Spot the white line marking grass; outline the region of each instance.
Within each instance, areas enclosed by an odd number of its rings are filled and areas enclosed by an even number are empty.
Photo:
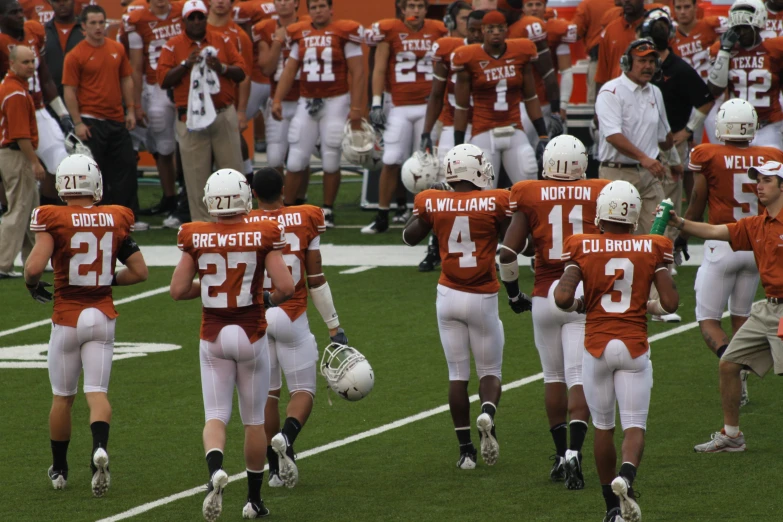
[[[355,274],[370,270],[377,267],[373,265],[364,265],[344,270],[339,272],[339,274],[347,275],[351,274]]]

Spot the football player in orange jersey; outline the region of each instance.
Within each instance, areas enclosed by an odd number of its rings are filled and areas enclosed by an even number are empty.
[[[642,203],[638,192],[632,184],[619,180],[604,187],[598,197],[596,219],[601,234],[576,234],[567,239],[563,247],[564,272],[554,291],[555,304],[563,311],[586,313],[585,348],[582,365],[584,392],[595,429],[594,454],[607,512],[605,521],[640,521],[641,515],[632,487],[642,457],[653,378],[649,349],[646,314],[661,315],[675,312],[679,303],[677,291],[667,268],[673,261],[672,242],[663,236],[634,235]],[[616,472],[617,458],[614,440],[616,403],[619,405],[623,433],[622,462],[618,476]],[[660,298],[650,301],[650,288],[655,282]],[[577,297],[579,283],[583,284],[583,296]]]
[[[379,185],[379,197],[378,212],[373,222],[360,230],[365,234],[385,233],[389,225],[389,210],[399,182],[401,166],[419,146],[418,142],[422,133],[433,79],[432,73],[433,43],[448,33],[443,22],[425,18],[428,6],[427,0],[399,0],[398,5],[402,13],[402,20],[396,19],[381,20],[373,25],[372,38],[377,42],[372,80],[372,98],[370,119],[375,129],[383,129],[384,150],[382,159],[383,163]],[[390,86],[392,106],[387,120],[384,114],[382,99],[387,82]],[[405,209],[398,209],[399,214]]]
[[[564,241],[575,234],[598,232],[594,223],[598,193],[610,182],[602,179],[584,179],[587,166],[587,153],[583,144],[573,136],[561,135],[550,141],[544,153],[543,180],[522,181],[512,187],[508,213],[512,218],[500,249],[500,275],[508,293],[510,306],[517,314],[525,310],[527,297],[520,293],[518,282],[519,269],[517,255],[527,248],[528,234],[532,234],[536,255],[535,279],[532,301],[534,336],[544,373],[545,391],[545,406],[557,454],[549,477],[554,481],[564,481],[567,489],[584,489],[581,449],[588,429],[589,412],[582,387],[582,353],[584,349],[585,317],[576,313],[566,313],[555,306],[553,296],[554,286],[563,274],[564,264],[561,259]],[[568,445],[568,430],[572,436]],[[570,424],[565,423],[570,415]]]
[[[696,0],[674,0],[674,17],[677,23],[676,32],[671,44],[672,50],[690,65],[706,80],[709,73],[710,63],[709,48],[718,40],[720,35],[728,29],[726,17],[708,17],[701,19],[697,19]]]
[[[548,139],[547,129],[536,94],[531,62],[537,60],[537,52],[534,44],[528,39],[506,40],[508,29],[505,18],[498,10],[485,13],[482,22],[485,43],[466,46],[457,49],[452,56],[452,70],[457,72],[455,95],[455,144],[464,143],[469,109],[472,100],[473,110],[471,143],[479,146],[492,161],[493,166],[502,162],[508,176],[512,182],[536,178],[540,169],[537,160],[542,154]],[[520,109],[520,104],[523,100],[540,139],[538,147],[540,151],[534,151],[522,128]]]
[[[760,127],[756,133],[752,144],[762,146],[772,146],[783,150],[783,113],[780,100],[781,94],[780,73],[783,68],[783,37],[762,39],[761,33],[765,28],[767,13],[762,0],[737,0],[729,10],[729,28],[711,48],[711,55],[716,58],[709,74],[708,85],[715,96],[719,96],[728,87],[735,97],[745,99],[751,103],[757,111]]]
[[[445,157],[445,179],[454,191],[426,190],[416,195],[412,219],[403,231],[403,242],[410,246],[418,244],[432,231],[438,236],[441,252],[442,270],[437,289],[436,307],[439,332],[449,370],[449,405],[460,448],[460,456],[457,466],[462,469],[474,469],[476,465],[476,451],[470,438],[470,404],[467,387],[470,376],[470,356],[472,351],[479,380],[481,412],[477,419],[482,458],[487,465],[495,465],[499,455],[494,420],[501,393],[501,376],[504,334],[498,311],[497,293],[499,289],[494,260],[499,237],[507,227],[508,190],[485,190],[491,183],[494,176],[492,165],[483,151],[475,145],[463,144],[452,149]]]
[[[72,155],[63,160],[56,170],[56,187],[66,206],[42,206],[33,211],[30,228],[36,235],[36,243],[25,264],[25,282],[33,298],[40,302],[47,302],[53,297],[46,289],[49,284],[40,280],[50,258],[54,269],[54,305],[48,362],[53,399],[49,423],[53,463],[47,472],[55,490],[65,488],[68,476],[67,450],[71,437],[71,412],[77,391],[80,374],[84,368],[84,390],[90,413],[90,424],[93,440],[90,466],[92,470],[92,492],[95,497],[103,496],[110,486],[107,446],[112,412],[107,395],[114,343],[116,316],[111,287],[130,285],[146,281],[148,273],[144,258],[130,235],[134,224],[134,215],[130,209],[114,205],[94,206],[101,200],[103,190],[101,173],[96,162],[84,155]],[[115,271],[116,259],[127,267]]]
[[[340,168],[341,148],[346,118],[350,120],[352,129],[361,130],[362,108],[359,104],[366,86],[364,75],[364,59],[361,45],[364,40],[364,30],[359,23],[347,20],[333,20],[332,0],[306,0],[311,20],[301,21],[288,27],[286,32],[293,43],[290,53],[276,90],[272,105],[272,116],[280,122],[283,118],[283,101],[293,86],[301,69],[299,83],[301,95],[288,135],[290,147],[288,157],[284,199],[287,205],[294,203],[309,166],[311,156],[320,138],[324,176],[324,211],[327,228],[334,227],[333,208],[341,181]]]
[[[261,497],[261,490],[267,442],[264,427],[264,410],[270,383],[270,372],[264,307],[280,305],[294,294],[294,283],[282,255],[286,242],[283,226],[274,221],[244,222],[252,207],[252,194],[245,177],[236,170],[223,169],[211,174],[204,190],[204,203],[217,222],[192,222],[181,226],[177,240],[182,256],[172,276],[170,294],[174,300],[201,299],[203,309],[199,348],[202,388],[206,420],[203,432],[203,442],[210,477],[202,511],[206,521],[216,521],[222,510],[222,495],[229,478],[222,467],[227,425],[230,419],[235,386],[238,392],[240,415],[245,428],[244,454],[248,480],[247,501],[243,509],[243,519],[260,518],[269,514]],[[263,292],[265,270],[275,288],[274,293]],[[197,273],[200,281],[192,280]]]
[[[19,2],[21,5],[26,19],[37,21],[43,25],[54,18],[54,8],[48,0],[20,0]],[[78,16],[85,5],[98,5],[98,0],[74,0],[74,6],[75,14]]]
[[[722,105],[717,114],[716,134],[723,145],[704,144],[692,149],[689,168],[694,172],[694,187],[690,203],[684,215],[686,219],[693,221],[700,220],[709,204],[709,223],[716,225],[735,223],[739,218],[763,214],[763,205],[759,204],[756,194],[756,184],[746,175],[749,167],[758,167],[769,161],[783,162],[783,152],[772,147],[751,146],[757,124],[756,111],[748,101],[733,98]],[[731,315],[731,325],[734,335],[749,317],[759,281],[759,273],[752,252],[732,251],[730,243],[724,241],[706,240],[704,246],[704,260],[697,273],[695,285],[696,295],[696,318],[707,346],[720,358],[729,344],[729,338],[721,326],[722,315],[727,306]],[[674,242],[675,251],[681,251],[687,256],[688,234],[681,232]],[[741,405],[748,403],[747,372],[743,373]]]
[[[161,50],[168,39],[182,33],[182,4],[178,3],[172,4],[170,0],[150,0],[147,7],[130,11],[124,21],[122,31],[127,38],[129,47],[129,57],[133,71],[136,120],[140,127],[148,127],[144,133],[146,149],[154,155],[163,195],[157,210],[162,213],[172,212],[176,209],[177,201],[175,155],[176,149],[175,127],[176,115],[176,107],[165,90],[161,89],[156,80],[157,63]]]
[[[330,287],[321,269],[320,235],[326,230],[323,213],[320,208],[310,205],[283,206],[283,175],[274,168],[267,167],[255,172],[253,179],[253,191],[259,207],[245,218],[246,222],[273,220],[284,226],[287,244],[284,250],[284,259],[291,270],[295,286],[294,296],[279,307],[270,308],[266,312],[271,372],[270,389],[265,411],[265,430],[268,442],[267,455],[269,463],[269,487],[294,487],[298,480],[298,469],[295,462],[293,444],[310,416],[316,391],[316,371],[318,349],[315,338],[311,332],[306,314],[308,289],[314,305],[326,324],[332,342],[347,346],[348,340],[342,328],[335,308]],[[282,384],[281,368],[285,377],[290,397],[286,410],[286,418],[281,431],[278,407]],[[271,289],[267,280],[265,287]]]
[[[766,0],[765,5],[767,12],[766,30],[761,33],[763,39],[769,38],[783,36],[783,0]]]

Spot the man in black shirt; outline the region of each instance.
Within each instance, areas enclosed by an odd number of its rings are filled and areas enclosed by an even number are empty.
[[[674,27],[668,13],[662,9],[653,9],[647,13],[645,20],[639,27],[639,36],[651,39],[659,52],[661,61],[660,72],[653,80],[653,84],[659,87],[662,93],[667,116],[674,140],[674,147],[668,153],[662,153],[663,163],[668,167],[663,186],[666,197],[671,198],[675,209],[681,209],[683,182],[683,177],[690,178],[686,182],[686,191],[689,196],[692,183],[692,173],[687,172],[687,159],[694,135],[702,134],[704,120],[714,104],[714,98],[700,76],[688,63],[673,53],[668,42],[674,35]],[[677,230],[667,229],[667,235],[674,241]]]
[[[63,96],[62,77],[63,66],[65,54],[84,39],[83,32],[75,15],[74,0],[49,0],[54,12],[54,18],[44,25],[46,36],[46,53],[45,57],[52,78],[58,91],[59,96]]]

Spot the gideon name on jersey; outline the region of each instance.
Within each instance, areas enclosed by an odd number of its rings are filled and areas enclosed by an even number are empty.
[[[425,208],[428,213],[437,212],[458,212],[495,211],[496,207],[495,196],[489,197],[479,197],[463,200],[457,200],[449,198],[426,199],[425,203]]]
[[[626,239],[622,240],[603,238],[601,239],[588,239],[582,240],[582,249],[585,254],[590,253],[617,252],[637,252],[652,253],[652,239]]]
[[[90,227],[114,227],[114,215],[107,213],[90,214],[86,213],[82,214],[75,213],[71,215],[72,223],[75,228]]]
[[[754,56],[738,56],[732,58],[732,69],[765,69],[766,55],[756,55]]]
[[[196,233],[192,234],[193,248],[236,247],[234,246],[249,247],[262,247],[262,236],[261,232],[236,232],[227,234],[215,233]]]
[[[516,76],[516,68],[514,64],[510,65],[483,70],[487,81],[496,81],[504,79],[513,78]]]
[[[580,200],[593,201],[592,192],[592,187],[563,185],[565,186],[549,186],[541,187],[541,201],[568,200]]]
[[[290,226],[298,226],[302,225],[302,217],[300,212],[292,212],[290,213],[285,213],[274,216],[263,216],[255,215],[246,217],[244,222],[258,222],[266,220],[274,220],[285,227]]]
[[[758,167],[762,165],[766,162],[764,156],[747,157],[743,156],[724,156],[725,164],[726,169],[733,170],[747,170],[752,167]]]

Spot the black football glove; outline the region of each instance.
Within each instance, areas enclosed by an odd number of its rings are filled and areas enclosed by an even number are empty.
[[[422,133],[421,138],[419,150],[423,153],[433,153],[434,149],[432,139],[430,133]]]
[[[369,115],[371,124],[378,130],[385,130],[386,118],[384,114],[382,106],[372,106],[371,110]]]
[[[513,311],[517,314],[532,310],[532,300],[525,293],[521,293],[514,298],[508,297],[509,305]]]
[[[559,113],[552,113],[551,117],[548,131],[549,135],[549,139],[552,139],[563,134],[565,130],[563,121]]]
[[[32,298],[38,302],[43,304],[47,303],[51,301],[53,297],[52,293],[47,290],[46,291],[46,287],[51,287],[51,284],[43,281],[39,281],[35,286],[26,285],[29,292]]]
[[[277,306],[276,304],[272,302],[271,297],[271,293],[268,291],[264,291],[263,294],[264,304],[264,308],[267,309],[272,308]]]
[[[538,166],[538,170],[539,174],[543,171],[543,158],[545,149],[549,142],[549,138],[540,138],[536,148],[536,158]]]
[[[720,37],[720,49],[724,51],[731,52],[739,39],[739,34],[734,28],[730,28]]]
[[[75,127],[72,118],[68,115],[59,118],[59,124],[64,136],[67,136],[75,131]]]
[[[343,328],[338,328],[337,332],[334,336],[330,336],[330,340],[334,343],[344,345],[348,345],[348,339]]]
[[[687,262],[690,258],[688,251],[688,247],[687,240],[678,235],[674,242],[674,260],[676,265],[679,266],[683,264],[683,256]]]

